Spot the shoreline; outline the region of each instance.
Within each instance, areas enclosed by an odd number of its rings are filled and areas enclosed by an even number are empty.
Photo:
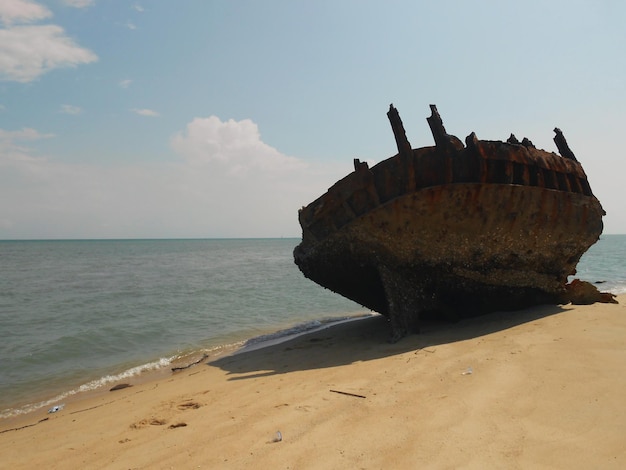
[[[56,387],[52,394],[42,391],[33,394],[34,399],[25,403],[16,402],[0,410],[0,424],[5,420],[27,415],[56,406],[65,406],[66,402],[74,402],[107,392],[115,385],[126,384],[136,385],[165,378],[175,369],[183,369],[187,368],[200,358],[209,360],[213,360],[226,355],[260,349],[284,342],[304,334],[345,322],[353,321],[378,314],[372,313],[356,313],[346,315],[312,320],[243,339],[224,344],[219,344],[185,351],[152,359],[147,362],[126,368],[117,366],[118,372],[113,372],[90,379],[74,386]]]
[[[57,411],[52,412],[48,410],[57,407],[59,412],[69,407],[79,407],[84,403],[90,403],[94,400],[104,400],[110,397],[110,393],[119,391],[111,388],[121,386],[119,390],[139,386],[149,386],[174,377],[190,369],[231,357],[259,352],[311,335],[346,324],[363,321],[373,318],[380,318],[385,322],[384,317],[376,313],[365,313],[352,316],[331,317],[320,320],[315,320],[284,329],[235,342],[204,349],[188,352],[170,361],[167,365],[153,369],[149,369],[141,373],[127,378],[110,381],[96,387],[79,391],[82,385],[74,389],[38,403],[24,405],[22,408],[33,407],[23,411],[19,408],[16,413],[0,417],[0,434],[27,428],[49,420]]]
[[[374,316],[321,329],[267,347],[206,360],[163,378],[66,404],[63,410],[49,415],[43,410],[13,421],[0,420],[0,453],[7,468],[87,468],[241,468],[252,464],[265,468],[339,468],[492,467],[624,468],[626,455],[622,437],[626,416],[620,412],[626,391],[626,375],[621,373],[626,355],[626,295],[619,295],[617,304],[542,306],[515,312],[495,313],[450,324],[427,324],[422,334],[408,337],[395,344],[386,343],[388,332],[385,318]]]

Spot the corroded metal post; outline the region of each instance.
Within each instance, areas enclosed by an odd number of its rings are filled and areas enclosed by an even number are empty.
[[[570,148],[562,132],[558,127],[554,129],[555,134],[554,141],[560,153],[562,157],[577,161],[576,157]]]
[[[412,151],[411,145],[406,136],[406,133],[402,121],[396,108],[391,103],[387,115],[389,120],[393,131],[397,146],[399,154],[404,155],[410,155]]]

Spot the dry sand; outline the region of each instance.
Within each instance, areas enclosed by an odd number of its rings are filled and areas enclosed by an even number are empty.
[[[626,468],[626,296],[621,296],[619,305],[546,306],[513,313],[490,315],[453,324],[429,324],[422,333],[392,345],[385,343],[389,331],[382,316],[335,326],[263,349],[207,361],[162,379],[70,402],[58,413],[39,412],[0,423],[0,468],[218,469],[223,468],[294,469],[535,468]],[[274,442],[279,430],[283,441]]]

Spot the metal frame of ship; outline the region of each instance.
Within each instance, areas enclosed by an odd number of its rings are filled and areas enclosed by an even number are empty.
[[[391,326],[390,341],[394,342],[411,332],[420,332],[420,318],[428,316],[453,320],[489,312],[516,310],[539,304],[558,304],[572,301],[574,283],[567,284],[580,258],[602,233],[604,209],[592,192],[585,172],[569,147],[562,132],[556,127],[554,140],[560,155],[535,148],[526,137],[520,143],[512,133],[506,142],[481,140],[472,132],[463,143],[456,137],[447,133],[435,105],[431,105],[431,115],[427,120],[434,138],[435,146],[412,149],[397,110],[390,104],[388,115],[399,153],[370,168],[367,163],[354,159],[354,171],[335,183],[327,192],[298,212],[303,241],[294,249],[294,261],[307,278],[388,318]],[[612,301],[612,294],[604,294],[604,300],[595,289],[583,282],[584,288],[593,292],[591,301]]]

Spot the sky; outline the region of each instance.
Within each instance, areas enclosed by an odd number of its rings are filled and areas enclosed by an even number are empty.
[[[436,104],[448,132],[463,139],[474,130],[481,140],[506,140],[511,133],[549,151],[556,151],[552,128],[559,127],[587,173],[592,189],[606,211],[604,233],[626,233],[624,136],[626,129],[626,2],[619,0],[483,0],[378,0],[136,0],[0,0],[0,239],[167,238],[300,237],[297,210],[320,196],[336,181],[352,171],[354,157],[373,165],[398,151],[386,115],[390,102],[398,108],[413,148],[434,145],[426,120],[430,104]]]

